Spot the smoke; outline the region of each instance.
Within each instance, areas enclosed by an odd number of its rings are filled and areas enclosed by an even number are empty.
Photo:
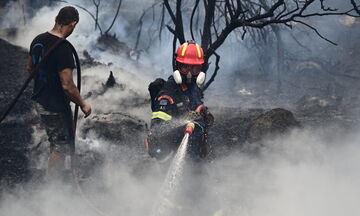
[[[121,49],[118,54],[109,49],[104,51],[97,41],[101,32],[94,30],[94,22],[89,15],[83,10],[78,8],[80,15],[80,22],[76,27],[72,35],[67,38],[76,48],[80,57],[83,57],[83,51],[86,50],[95,61],[102,63],[102,66],[96,66],[84,67],[82,71],[83,78],[82,91],[83,96],[87,96],[88,101],[93,107],[94,113],[115,112],[119,111],[131,113],[147,120],[150,112],[149,106],[146,106],[148,94],[146,86],[157,76],[161,75],[165,78],[170,75],[171,70],[166,72],[153,62],[160,62],[161,65],[165,56],[161,50],[150,51],[150,55],[144,55],[140,62],[136,62],[121,52],[129,52]],[[60,8],[69,4],[61,3],[50,6],[44,6],[35,11],[34,15],[26,14],[28,18],[26,25],[19,25],[17,18],[19,11],[15,13],[16,10],[20,10],[18,2],[14,2],[7,5],[7,12],[1,22],[1,29],[17,28],[17,33],[15,37],[11,35],[5,35],[5,31],[2,31],[3,35],[11,42],[27,49],[34,37],[40,33],[48,31],[53,27],[55,18]],[[129,23],[129,19],[121,17],[130,10],[122,7],[124,14],[120,12],[115,24],[109,33],[116,36],[120,41],[124,42],[131,48],[134,43],[134,35],[129,35],[127,30]],[[101,6],[99,12],[99,16],[100,24],[104,31],[109,27],[115,14],[113,7],[113,2],[109,2],[101,1]],[[111,71],[113,71],[116,82],[121,85],[105,91],[103,87]],[[95,8],[92,2],[84,1],[71,1],[75,4],[81,5],[94,13]],[[130,101],[134,97],[140,104]],[[134,17],[135,11],[130,11]],[[148,4],[143,4],[144,7]]]
[[[320,38],[313,30],[298,23],[291,23],[292,29],[282,25],[277,25],[279,36],[275,36],[273,27],[267,27],[261,30],[266,37],[266,41],[262,41],[262,37],[254,39],[250,33],[246,34],[244,40],[239,39],[242,31],[233,32],[218,52],[221,56],[220,69],[214,83],[205,94],[211,95],[211,104],[216,104],[219,100],[227,106],[240,107],[285,107],[292,110],[296,108],[295,104],[303,97],[309,95],[319,97],[329,101],[333,98],[342,98],[349,103],[357,101],[349,98],[359,94],[356,81],[341,75],[348,73],[355,77],[358,73],[353,69],[355,64],[353,60],[359,42],[355,35],[358,35],[357,20],[348,16],[326,16],[302,19],[301,20],[315,27],[321,35],[338,44],[336,46]],[[347,2],[327,1],[326,7],[343,9],[351,7]],[[317,1],[307,13],[318,11],[320,1]],[[216,62],[213,58],[212,65]]]
[[[358,169],[360,149],[358,145],[360,137],[356,131],[334,133],[335,128],[315,130],[311,129],[299,130],[265,143],[257,156],[242,152],[235,152],[209,163],[196,168],[188,173],[180,188],[179,203],[168,203],[175,215],[184,212],[195,215],[251,215],[256,216],[271,215],[358,215],[360,211],[357,203],[360,190]],[[109,215],[147,215],[160,200],[159,196],[167,171],[167,167],[150,160],[144,151],[130,147],[139,144],[127,143],[120,146],[90,135],[87,139],[79,140],[79,151],[90,149],[106,156],[105,164],[97,169],[92,179],[88,179],[82,184],[84,197],[68,184],[60,182],[42,183],[33,182],[26,185],[20,185],[11,193],[4,194],[0,201],[0,216],[34,215],[38,216],[47,215],[98,215],[94,208]],[[80,22],[69,39],[79,51],[88,50],[91,56],[104,65],[83,69],[83,94],[93,93],[87,99],[94,109],[95,113],[114,112],[119,111],[134,114],[143,119],[148,119],[150,115],[149,105],[135,106],[125,100],[132,97],[147,98],[147,84],[157,76],[166,77],[171,74],[171,60],[172,56],[171,35],[164,35],[162,43],[154,42],[148,52],[143,54],[139,64],[120,55],[99,51],[96,42],[100,32],[94,31],[94,23],[84,11],[80,10]],[[254,60],[255,53],[232,35],[218,52],[222,56],[220,65],[221,70],[205,97],[207,104],[227,106],[238,106],[246,103],[250,106],[269,105],[252,97],[257,94],[266,94],[267,83],[274,84],[274,77],[264,84],[260,91],[247,83],[259,86],[259,81],[233,81],[237,71],[257,72],[259,62]],[[2,18],[2,27],[19,27],[16,38],[8,38],[11,42],[26,48],[37,34],[50,30],[53,25],[56,14],[63,4],[52,7],[41,7],[25,26],[19,26],[18,11],[9,4],[7,12]],[[133,25],[121,13],[112,32],[129,44],[134,44],[134,35],[126,31]],[[109,89],[101,96],[96,96],[96,92],[101,92],[110,70],[114,72],[115,79],[126,88]],[[314,35],[310,37],[299,33],[301,42],[315,48],[324,43]],[[328,29],[327,35],[337,31],[329,24],[335,20],[330,19],[321,25]],[[103,15],[103,25],[108,24],[112,17]],[[285,36],[285,43],[295,46],[293,41]],[[321,53],[326,57],[328,53],[320,49],[313,55]],[[144,29],[150,28],[151,23],[145,22]],[[138,11],[147,5],[138,4]],[[212,58],[211,72],[216,63]],[[88,1],[76,1],[86,5]],[[39,136],[39,132],[35,132],[34,136]],[[268,52],[269,57],[275,53]],[[45,164],[38,163],[39,168]]]
[[[360,150],[358,144],[360,137],[357,132],[339,132],[334,135],[333,129],[314,129],[295,130],[284,136],[266,142],[257,156],[241,152],[234,152],[211,163],[201,164],[194,168],[185,167],[187,173],[178,184],[176,200],[168,200],[160,198],[160,192],[164,186],[167,168],[151,160],[144,159],[143,154],[128,146],[114,147],[113,144],[100,139],[92,138],[92,148],[107,154],[107,160],[103,167],[91,178],[82,183],[83,195],[79,194],[69,184],[60,182],[42,183],[34,183],[20,186],[13,194],[4,194],[0,204],[0,214],[9,216],[16,215],[82,215],[97,216],[99,211],[106,215],[116,215],[125,213],[134,216],[147,214],[160,202],[167,207],[171,215],[179,215],[183,214],[192,215],[250,215],[254,216],[267,215],[314,215],[318,216],[327,215],[334,216],[339,214],[356,215],[360,213],[358,202],[360,175],[357,168],[359,162]],[[89,145],[88,141],[82,140],[82,145]],[[98,141],[98,145],[93,144]]]
[[[263,43],[259,41],[252,42],[250,34],[246,35],[245,39],[241,40],[241,30],[233,32],[217,52],[221,56],[220,69],[213,83],[205,95],[206,104],[216,106],[221,99],[223,106],[241,107],[268,107],[281,106],[294,109],[294,104],[303,96],[310,95],[322,97],[328,99],[332,97],[342,97],[349,98],[346,90],[351,91],[351,97],[360,91],[353,79],[334,75],[349,70],[351,76],[355,75],[354,65],[351,61],[351,41],[357,41],[356,35],[355,20],[350,27],[344,19],[349,17],[329,17],[325,16],[302,20],[316,27],[322,35],[339,44],[338,48],[323,40],[313,31],[300,24],[293,23],[293,29],[289,30],[284,26],[279,26],[281,46],[284,57],[277,56],[276,40],[274,34],[270,28],[265,28],[268,39]],[[84,10],[80,9],[80,22],[69,39],[79,51],[81,56],[83,50],[87,50],[94,59],[105,64],[111,63],[118,67],[124,68],[126,72],[143,78],[147,83],[157,77],[167,78],[172,72],[172,34],[165,29],[162,35],[162,42],[158,40],[158,26],[161,7],[157,6],[148,11],[142,21],[142,33],[139,43],[140,61],[135,64],[143,66],[134,69],[135,63],[119,53],[112,53],[108,50],[100,50],[96,40],[100,35],[99,31],[94,29],[95,24],[91,17]],[[51,7],[42,7],[33,15],[25,14],[28,20],[25,26],[21,24],[18,14],[22,13],[19,3],[14,2],[8,5],[0,26],[4,28],[18,28],[17,38],[7,37],[11,42],[27,48],[32,40],[38,33],[47,31],[53,26],[56,13],[64,4],[56,4]],[[144,10],[150,8],[152,2],[139,0],[140,1],[123,2],[119,15],[110,33],[116,35],[119,40],[126,43],[129,48],[134,48],[140,23],[139,18]],[[99,16],[100,24],[105,31],[109,26],[115,14],[114,10],[116,5],[114,1],[101,1]],[[90,12],[95,12],[95,7],[91,1],[76,0],[70,2],[86,7]],[[326,3],[326,6],[343,9],[351,5],[332,1]],[[208,76],[208,80],[215,67],[215,58],[212,58]],[[192,2],[184,1],[184,14],[189,13],[189,9]],[[184,25],[189,26],[189,17],[184,15]],[[315,4],[308,11],[318,10],[319,5]],[[200,36],[195,31],[195,39],[200,43]],[[185,35],[190,38],[189,32],[185,31]],[[200,23],[203,16],[200,13]],[[279,68],[279,62],[284,65]],[[317,68],[311,67],[317,64]]]

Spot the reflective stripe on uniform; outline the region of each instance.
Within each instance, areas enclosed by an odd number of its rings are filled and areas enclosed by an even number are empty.
[[[154,112],[152,113],[152,117],[151,119],[159,118],[166,121],[169,120],[173,119],[172,118],[172,116],[167,114],[167,113],[160,111],[156,111],[158,112]]]

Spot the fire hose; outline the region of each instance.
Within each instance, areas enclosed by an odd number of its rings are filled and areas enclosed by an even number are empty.
[[[89,207],[99,215],[102,216],[108,216],[108,215],[102,212],[102,211],[95,207],[94,203],[89,200],[85,195],[82,189],[78,180],[77,174],[76,163],[75,144],[75,140],[77,124],[79,105],[76,104],[75,107],[74,111],[73,128],[73,134],[74,140],[71,145],[70,149],[71,149],[70,155],[71,159],[71,164],[72,176],[77,189],[80,194]],[[77,71],[77,87],[80,93],[81,89],[81,72],[80,61],[76,51],[72,44],[68,42],[72,50],[75,59]]]
[[[21,88],[18,92],[15,97],[8,106],[2,114],[0,120],[1,124],[13,108],[20,97],[28,86],[32,79],[34,79],[38,70],[44,65],[45,61],[52,52],[63,43],[67,42],[69,44],[75,59],[76,66],[77,72],[77,87],[80,93],[81,89],[81,72],[80,61],[77,53],[75,49],[71,43],[65,39],[61,38],[55,42],[47,51],[41,60],[30,73]],[[77,177],[76,164],[75,143],[75,139],[77,123],[79,109],[79,105],[75,105],[73,120],[73,134],[74,140],[71,144],[70,149],[71,167],[71,171],[74,182],[76,187],[77,187],[78,191],[82,197],[87,203],[87,205],[93,209],[97,214],[103,216],[108,216],[97,208],[95,206],[91,201],[87,199],[82,190]]]

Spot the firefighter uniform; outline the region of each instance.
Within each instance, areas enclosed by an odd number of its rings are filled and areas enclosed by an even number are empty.
[[[165,158],[177,149],[184,135],[185,125],[191,121],[195,126],[189,138],[189,147],[190,155],[197,158],[203,158],[209,153],[209,147],[207,143],[207,131],[213,121],[213,117],[210,113],[206,106],[203,105],[202,96],[199,80],[204,82],[205,74],[199,70],[204,62],[203,59],[203,52],[200,46],[192,42],[188,42],[179,47],[176,60],[179,69],[165,81],[159,78],[149,85],[149,89],[152,100],[152,108],[151,127],[146,142],[147,149],[150,156],[160,159]]]

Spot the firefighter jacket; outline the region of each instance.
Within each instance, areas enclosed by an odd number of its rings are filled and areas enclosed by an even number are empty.
[[[202,94],[200,89],[195,83],[185,84],[179,85],[175,83],[174,79],[171,75],[168,80],[164,84],[162,88],[158,93],[153,102],[152,110],[153,110],[151,123],[152,127],[158,124],[163,124],[166,122],[174,120],[182,121],[191,120],[188,115],[190,111],[195,111],[196,108],[203,105],[202,98]]]
[[[150,85],[149,89],[150,93],[157,96],[152,97],[152,115],[150,132],[146,141],[146,146],[149,154],[154,157],[159,158],[163,157],[169,152],[171,148],[176,149],[184,135],[185,126],[189,121],[195,124],[194,130],[190,138],[190,143],[196,144],[193,149],[194,154],[201,157],[205,156],[208,148],[206,143],[207,129],[213,121],[213,117],[205,107],[205,112],[197,112],[199,107],[203,107],[202,94],[200,89],[195,82],[188,84],[177,85],[172,75],[166,82],[164,80],[158,79]],[[150,89],[157,89],[154,91],[150,91]]]

